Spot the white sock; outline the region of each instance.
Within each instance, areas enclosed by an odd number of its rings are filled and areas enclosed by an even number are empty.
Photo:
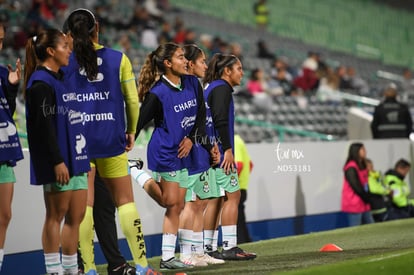
[[[60,275],[63,274],[62,263],[61,265],[60,257],[60,253],[58,252],[54,253],[46,253],[44,254],[45,260],[46,269],[46,273],[56,273]]]
[[[203,243],[203,232],[193,232],[192,244],[193,246],[194,251],[193,252],[198,255],[202,255],[204,254]]]
[[[131,171],[131,175],[134,180],[143,188],[145,183],[150,179],[152,178],[145,170],[141,169],[137,169],[137,167],[132,167],[130,171]]]
[[[213,236],[212,247],[213,251],[217,251],[218,249],[218,239],[219,231],[217,228],[214,232]]]
[[[213,250],[212,249],[213,239],[214,231],[212,230],[204,230],[204,249],[206,252],[215,251]]]
[[[177,236],[174,234],[164,233],[162,237],[162,260],[165,261],[170,259],[174,257],[175,253],[176,242]]]
[[[222,226],[223,245],[223,249],[226,250],[228,250],[232,248],[237,246],[237,226],[235,225],[231,225],[227,226]]]
[[[78,263],[77,254],[71,255],[64,255],[63,253],[62,258],[62,264],[65,274],[78,274]]]
[[[2,249],[4,248],[0,249],[0,272],[2,268],[2,264],[4,257],[4,249]]]
[[[178,232],[178,237],[180,246],[180,250],[181,256],[186,257],[191,256],[192,250],[192,242],[193,232],[192,230],[184,229],[179,229]]]

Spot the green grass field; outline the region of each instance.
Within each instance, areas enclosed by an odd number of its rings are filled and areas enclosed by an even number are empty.
[[[227,262],[221,265],[194,268],[183,271],[166,271],[162,274],[175,274],[181,272],[196,275],[213,274],[220,275],[235,274],[239,275],[280,274],[359,274],[368,275],[373,274],[377,275],[386,274],[414,274],[414,219],[402,220],[327,231],[262,241],[241,245],[243,249],[257,253],[257,259],[250,261]],[[334,243],[344,250],[339,252],[319,252],[320,247],[329,243]],[[158,268],[160,257],[148,259],[151,265]],[[106,269],[103,265],[98,267],[98,271],[101,275],[106,274]]]

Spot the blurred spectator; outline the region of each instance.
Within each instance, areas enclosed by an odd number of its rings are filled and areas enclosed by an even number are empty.
[[[273,65],[270,72],[270,76],[273,78],[276,78],[279,70],[285,70],[285,78],[290,82],[294,81],[293,80],[293,76],[291,72],[290,73],[291,69],[288,64],[288,60],[286,57],[280,56],[282,57],[275,58],[273,62]]]
[[[160,44],[164,44],[164,43],[173,41],[171,33],[171,24],[167,21],[164,20],[161,26],[161,30],[158,36],[158,43]]]
[[[340,84],[340,79],[338,75],[334,72],[332,68],[328,67],[324,70],[319,70],[320,74],[319,76],[320,78],[319,84],[317,90],[317,98],[321,101],[336,104],[342,101],[342,98],[338,89]]]
[[[389,196],[391,195],[391,189],[383,183],[383,178],[380,172],[375,170],[372,160],[366,158],[366,162],[368,171],[368,184],[369,200],[371,208],[371,213],[373,218],[375,222],[380,222],[385,221],[388,217],[387,205],[389,200]]]
[[[243,61],[243,51],[241,45],[238,43],[234,42],[229,45],[229,53],[235,55],[242,63]]]
[[[370,95],[369,94],[369,87],[367,82],[362,78],[358,75],[356,73],[355,67],[349,66],[347,68],[347,73],[349,80],[351,88],[352,89],[359,95],[364,96]]]
[[[403,77],[401,83],[401,95],[400,97],[402,102],[408,102],[408,100],[410,97],[414,97],[414,80],[412,77],[412,73],[410,69],[409,68],[405,68],[403,72]]]
[[[252,97],[253,104],[263,110],[267,111],[271,110],[272,100],[266,92],[268,86],[266,82],[264,71],[260,68],[256,68],[251,71],[250,77],[246,84],[246,87],[249,93]]]
[[[212,43],[211,54],[213,55],[216,53],[223,53],[221,54],[227,53],[228,49],[228,43],[221,38],[222,37],[216,36],[213,39]]]
[[[194,29],[188,28],[185,32],[185,38],[183,42],[184,45],[192,44],[196,44],[197,35]]]
[[[392,190],[392,205],[389,211],[389,220],[405,218],[414,217],[414,199],[409,199],[410,192],[410,188],[409,184],[404,181],[404,179],[410,171],[411,163],[404,159],[398,160],[393,169],[391,169],[385,173],[384,180],[385,184]]]
[[[175,32],[174,36],[173,41],[178,44],[184,44],[186,37],[187,30],[186,29],[184,23],[181,19],[177,18],[176,17],[174,28]]]
[[[163,18],[163,11],[158,8],[157,1],[155,0],[145,0],[144,5],[145,8],[151,16],[159,22],[162,22]]]
[[[210,34],[206,34],[204,33],[202,34],[201,34],[199,39],[200,41],[200,46],[201,50],[202,48],[206,55],[207,60],[212,54],[212,48],[213,46],[212,41],[212,37]]]
[[[284,67],[280,67],[279,69],[274,72],[275,73],[269,81],[269,92],[270,94],[275,96],[280,95],[285,95],[287,96],[296,95],[296,91],[294,86],[291,80],[292,78],[288,71]]]
[[[347,214],[348,222],[349,226],[353,226],[363,224],[372,223],[374,222],[370,212],[369,197],[368,193],[366,191],[368,183],[368,173],[366,165],[366,151],[364,145],[361,143],[352,143],[348,150],[348,156],[343,169],[344,175],[341,199],[341,211]]]
[[[149,49],[154,49],[158,47],[158,41],[157,34],[154,23],[150,22],[148,22],[144,27],[144,28],[141,35],[141,45],[146,48]]]
[[[345,90],[350,89],[352,88],[351,83],[349,77],[347,73],[347,69],[345,66],[341,65],[339,65],[335,70],[337,78],[339,79],[338,87],[337,88],[342,91]]]
[[[118,50],[124,53],[128,56],[129,56],[129,52],[132,47],[132,45],[128,34],[124,33],[122,34],[121,34],[118,40],[113,47],[113,48]]]
[[[294,79],[294,85],[302,90],[306,92],[315,89],[318,85],[319,79],[316,73],[319,67],[320,57],[319,59],[319,54],[315,52],[309,52],[307,57],[304,61],[301,68],[299,75]]]
[[[274,60],[276,58],[275,54],[274,54],[269,50],[267,45],[265,41],[263,40],[259,40],[257,43],[257,57],[260,58],[265,58]]]
[[[259,0],[255,2],[253,6],[253,11],[255,15],[255,19],[256,25],[259,29],[260,30],[266,30],[267,27],[269,22],[269,9],[267,5],[266,0]]]
[[[395,83],[390,83],[387,87],[384,92],[384,101],[375,107],[371,124],[372,135],[374,139],[393,138],[409,138],[412,131],[412,119],[410,111],[407,105],[403,103],[397,102],[397,87]]]

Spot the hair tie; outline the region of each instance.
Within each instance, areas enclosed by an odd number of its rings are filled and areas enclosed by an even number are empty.
[[[32,38],[33,42],[36,42],[37,38],[37,36],[33,36]]]

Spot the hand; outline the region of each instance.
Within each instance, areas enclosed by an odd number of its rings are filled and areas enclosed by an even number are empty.
[[[178,150],[178,158],[183,158],[188,156],[190,152],[193,145],[192,141],[187,137],[186,137],[180,142]]]
[[[218,165],[220,162],[221,155],[218,146],[216,142],[210,151],[211,162],[212,166]]]
[[[14,85],[18,84],[21,78],[21,65],[20,58],[18,58],[16,62],[16,70],[13,71],[13,69],[11,65],[9,63],[7,66],[9,72],[8,81],[11,82],[9,83]]]
[[[131,151],[133,149],[135,142],[135,135],[133,134],[126,133],[126,146],[125,148],[127,152]]]
[[[224,169],[224,171],[227,175],[236,171],[235,168],[234,158],[231,147],[230,149],[228,149],[224,152],[224,156],[223,161],[220,167]]]
[[[54,170],[56,178],[56,182],[63,185],[69,184],[68,183],[70,179],[69,172],[64,162],[62,162],[54,166]]]

